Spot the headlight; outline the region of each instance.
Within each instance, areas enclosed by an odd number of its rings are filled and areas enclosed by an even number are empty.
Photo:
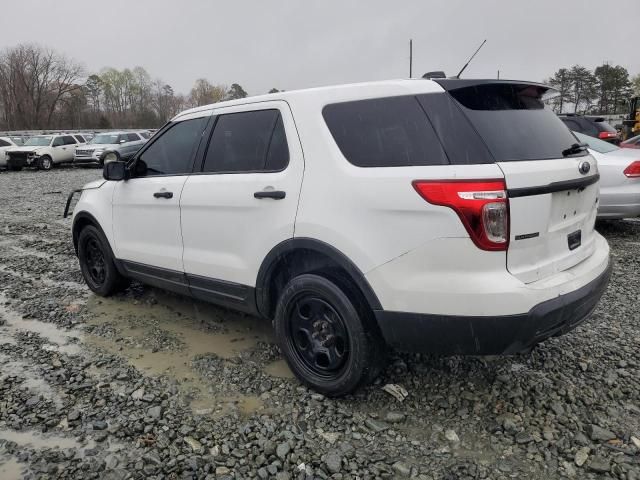
[[[94,154],[99,155],[100,155],[105,151],[103,150],[98,150],[100,149],[96,150],[95,149]]]

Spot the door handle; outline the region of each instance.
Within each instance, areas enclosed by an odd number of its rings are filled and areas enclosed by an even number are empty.
[[[257,199],[270,198],[277,200],[284,199],[286,195],[286,192],[282,191],[272,190],[268,190],[264,191],[265,190],[257,192],[254,193],[254,197]]]
[[[173,197],[173,193],[171,192],[162,191],[160,192],[156,192],[152,195],[156,198],[163,198],[170,199]]]

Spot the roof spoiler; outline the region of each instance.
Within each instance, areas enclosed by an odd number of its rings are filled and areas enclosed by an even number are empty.
[[[468,79],[446,78],[434,78],[433,81],[437,82],[444,90],[451,91],[464,88],[489,85],[507,85],[520,86],[524,88],[531,87],[537,87],[540,91],[540,96],[541,100],[546,101],[556,97],[560,94],[559,91],[552,87],[541,83],[528,81],[489,79]]]

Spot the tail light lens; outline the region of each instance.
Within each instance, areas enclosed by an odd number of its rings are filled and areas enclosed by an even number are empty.
[[[618,134],[614,132],[603,131],[598,133],[598,138],[602,139],[617,138]]]
[[[451,208],[456,212],[474,243],[483,250],[496,251],[503,251],[507,250],[509,238],[509,206],[504,179],[492,180],[437,181],[419,180],[413,182],[413,186],[420,196],[430,203]]]
[[[640,178],[640,161],[634,161],[636,162],[631,163],[623,172],[626,177],[631,178]]]

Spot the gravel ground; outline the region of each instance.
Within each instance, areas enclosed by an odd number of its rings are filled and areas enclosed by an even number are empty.
[[[639,309],[640,222],[626,221],[598,226],[610,243],[615,266],[612,282],[594,316],[569,335],[547,341],[529,354],[515,357],[447,358],[393,354],[387,371],[372,385],[347,398],[331,401],[300,386],[285,367],[266,322],[134,284],[126,293],[111,299],[98,299],[83,285],[70,240],[70,221],[60,218],[67,192],[101,175],[96,169],[59,169],[49,172],[0,173],[0,478],[72,478],[85,479],[170,478],[259,478],[294,479],[335,478],[506,479],[595,478],[640,479],[640,386],[638,378],[640,351]],[[382,389],[386,383],[402,385],[409,394],[402,403]]]

